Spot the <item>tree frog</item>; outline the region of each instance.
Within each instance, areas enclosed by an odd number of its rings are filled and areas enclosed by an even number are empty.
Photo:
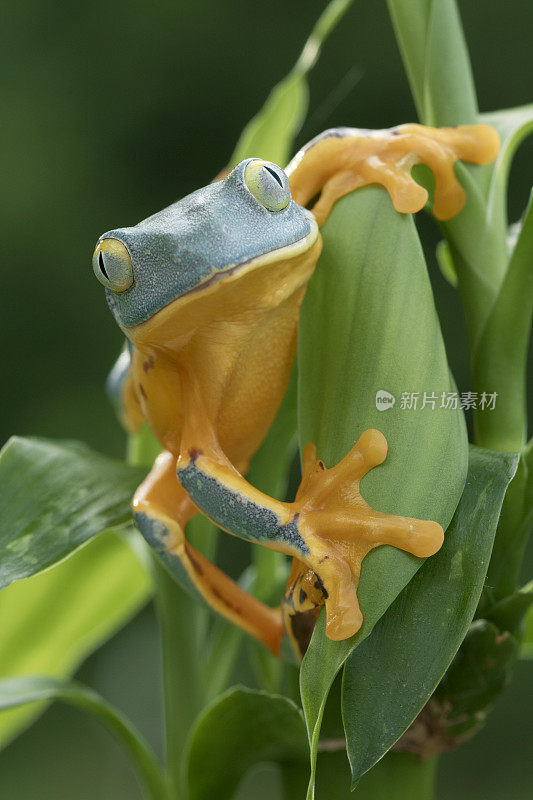
[[[146,420],[163,449],[132,501],[135,523],[178,581],[193,587],[209,605],[263,643],[273,653],[278,655],[284,630],[301,656],[305,650],[320,607],[326,605],[326,636],[335,641],[353,636],[363,623],[356,594],[362,561],[369,551],[386,543],[423,558],[436,553],[443,542],[443,529],[435,522],[385,514],[368,506],[358,488],[362,477],[385,460],[387,440],[378,430],[365,430],[339,464],[327,469],[311,443],[303,451],[302,480],[294,502],[281,502],[257,490],[244,479],[250,460],[266,435],[286,390],[295,353],[300,306],[322,250],[320,231],[336,199],[364,185],[376,183],[386,188],[398,213],[413,213],[424,207],[429,195],[410,175],[414,164],[426,163],[435,175],[433,214],[443,220],[461,211],[465,195],[452,170],[457,159],[480,165],[494,160],[498,147],[498,134],[486,125],[436,129],[410,124],[379,131],[344,128],[330,129],[307,144],[284,170],[275,164],[255,157],[240,162],[229,174],[132,227],[117,228],[100,236],[93,257],[93,270],[105,289],[109,306],[129,343],[111,377],[128,429],[134,430]],[[248,594],[186,541],[184,531],[187,521],[200,511],[228,532],[294,558],[282,608],[273,609]]]

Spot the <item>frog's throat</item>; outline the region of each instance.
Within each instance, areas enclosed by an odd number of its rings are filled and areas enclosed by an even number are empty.
[[[309,266],[301,272],[302,281],[295,273],[294,280],[295,286],[307,281],[313,270],[321,250],[321,239],[318,226],[311,212],[305,211],[310,223],[310,231],[305,237],[291,244],[232,266],[214,272],[195,287],[171,301],[146,320],[134,326],[123,326],[123,330],[135,346],[140,345],[149,331],[166,324],[169,317],[181,316],[188,307],[198,303],[200,298],[216,303],[216,296],[223,289],[229,289],[240,282],[244,277],[258,272],[265,267],[292,263],[299,264],[302,260],[309,261]]]
[[[315,243],[319,234],[318,226],[314,217],[310,212],[304,210],[310,224],[310,232],[303,238],[291,244],[232,266],[228,266],[214,272],[196,286],[184,293],[178,300],[185,299],[201,290],[203,294],[222,281],[227,282],[233,277],[239,277],[258,268],[284,260],[289,260],[309,250]]]

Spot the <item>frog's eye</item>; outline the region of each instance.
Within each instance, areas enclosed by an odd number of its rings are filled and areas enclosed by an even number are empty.
[[[251,194],[267,209],[274,212],[284,209],[289,203],[291,196],[289,181],[284,171],[273,163],[255,159],[247,164],[244,173],[244,181]]]
[[[93,257],[93,270],[98,280],[107,288],[115,292],[124,292],[133,284],[133,270],[130,256],[124,244],[115,238],[105,238],[97,245]]]

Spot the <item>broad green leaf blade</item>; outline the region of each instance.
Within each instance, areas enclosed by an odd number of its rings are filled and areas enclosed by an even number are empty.
[[[273,88],[262,109],[247,125],[242,133],[228,166],[233,167],[244,158],[257,157],[272,161],[283,166],[289,161],[295,137],[298,133],[307,113],[308,99],[307,75],[313,67],[318,59],[322,45],[348,9],[353,0],[331,0],[317,21],[296,64],[289,74]]]
[[[344,669],[343,712],[348,752],[354,782],[376,764],[408,727],[428,700],[451,662],[467,632],[481,595],[505,491],[516,470],[519,455],[498,453],[473,447],[470,453],[469,471],[464,491],[439,553],[427,561],[376,625],[371,635],[349,658]]]
[[[533,314],[533,197],[532,193],[503,283],[486,323],[473,358],[474,382],[479,386],[490,377],[490,392],[497,392],[497,401],[494,408],[479,409],[476,415],[476,434],[478,439],[499,450],[519,451],[525,446],[527,434],[526,401],[526,384],[527,362]]]
[[[471,124],[477,122],[477,102],[470,61],[459,14],[455,0],[388,0],[389,11],[419,117],[424,124],[433,126]]]
[[[306,761],[308,754],[308,745],[303,718],[297,706],[285,697],[273,695],[238,687],[223,695],[201,714],[191,734],[187,762],[187,774],[190,800],[231,800],[241,779],[252,766],[264,762],[274,762],[284,764],[296,761]]]
[[[118,740],[129,754],[133,762],[146,791],[146,796],[154,800],[169,800],[170,796],[167,790],[161,769],[150,748],[130,722],[116,709],[93,690],[78,683],[58,680],[46,677],[34,676],[8,679],[0,682],[0,711],[16,708],[30,703],[41,702],[60,701],[79,708],[97,718]]]
[[[0,589],[15,581],[29,577],[64,558],[89,539],[104,530],[124,524],[131,518],[130,502],[133,492],[144,476],[144,470],[132,467],[97,454],[81,443],[59,442],[42,439],[29,439],[13,437],[0,453],[0,496],[2,500],[2,515],[0,521]]]
[[[462,492],[467,468],[467,443],[462,410],[440,406],[455,389],[449,370],[423,254],[412,218],[395,213],[386,191],[370,186],[337,202],[323,230],[324,250],[304,301],[300,327],[300,445],[314,441],[319,455],[330,467],[345,455],[365,429],[374,427],[384,432],[390,447],[386,462],[363,479],[362,494],[378,510],[438,521],[445,527],[449,524]],[[315,752],[324,704],[335,675],[355,646],[361,642],[422,563],[417,559],[391,547],[382,547],[370,553],[363,564],[359,595],[365,622],[357,635],[346,642],[332,642],[324,637],[323,619],[318,625],[301,670],[301,692],[310,737]],[[381,412],[376,406],[376,395],[383,390],[395,397],[395,403]],[[403,394],[418,395],[416,410],[403,408]]]
[[[132,548],[129,536],[108,532],[83,547],[66,560],[43,573],[13,584],[0,593],[0,678],[38,673],[60,679],[68,678],[86,657],[134,615],[149,597],[152,582],[140,547]],[[42,704],[32,704],[0,714],[0,747],[5,745],[31,723],[42,710]]]

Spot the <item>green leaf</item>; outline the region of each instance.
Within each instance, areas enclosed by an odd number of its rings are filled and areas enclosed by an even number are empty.
[[[533,608],[530,608],[529,612],[526,618],[524,638],[522,644],[521,657],[524,658],[533,659]]]
[[[284,166],[289,160],[294,140],[306,116],[308,104],[308,89],[304,74],[292,72],[272,89],[263,108],[248,124],[241,135],[229,163],[230,169],[245,158],[258,157]]]
[[[237,687],[223,695],[201,714],[191,734],[187,764],[188,783],[190,800],[231,800],[241,779],[252,766],[264,762],[273,762],[284,764],[307,759],[308,745],[303,718],[297,706],[285,697],[255,691],[242,687]]]
[[[525,546],[533,524],[533,505],[526,502],[529,467],[526,457],[522,452],[516,473],[506,493],[499,521],[480,610],[483,615],[488,615],[494,604],[513,594],[520,585],[520,577]]]
[[[533,197],[532,193],[503,283],[488,317],[481,337],[473,355],[474,382],[478,386],[486,385],[486,391],[498,393],[495,409],[478,410],[476,417],[476,438],[497,450],[521,450],[525,444],[527,435],[526,398],[526,384],[527,362],[533,314]]]
[[[524,139],[533,132],[533,104],[481,114],[480,121],[494,127],[499,133],[501,142],[500,151],[494,165],[490,167],[490,181],[486,191],[487,199],[488,227],[494,220],[507,219],[507,191],[508,179],[511,163],[517,149]]]
[[[446,240],[441,240],[438,244],[436,250],[436,256],[439,267],[443,276],[452,286],[456,288],[458,284],[457,274],[450,248]]]
[[[288,75],[273,88],[262,109],[246,126],[238,142],[229,164],[231,168],[245,158],[252,157],[259,157],[284,166],[290,158],[294,140],[306,116],[308,104],[308,93],[307,76],[318,59],[322,45],[351,5],[352,0],[331,0],[317,21],[296,64]]]
[[[38,673],[61,679],[69,677],[86,657],[126,622],[148,598],[151,588],[151,580],[143,558],[144,548],[131,546],[131,536],[108,532],[89,543],[63,562],[36,576],[14,583],[0,593],[0,678]],[[3,713],[0,717],[0,747],[4,745],[31,723],[43,709],[42,704],[31,704]]]
[[[433,126],[471,124],[477,122],[477,102],[470,61],[459,14],[455,0],[388,0],[389,11],[419,117],[424,124]]]
[[[443,731],[445,739],[469,738],[483,727],[488,713],[508,682],[511,668],[519,655],[519,643],[516,637],[508,632],[502,632],[491,622],[485,619],[476,619],[472,624],[460,648],[438,687],[435,694],[436,707],[440,710],[438,727]]]
[[[479,121],[476,96],[468,52],[457,7],[455,0],[388,0],[388,6],[420,120],[424,124],[435,126],[474,124]],[[441,225],[449,243],[458,278],[458,284],[464,306],[471,342],[476,342],[504,274],[507,261],[505,242],[506,226],[505,216],[500,216],[490,225],[487,220],[487,188],[490,184],[492,168],[458,164],[455,169],[466,193],[466,206],[457,217]]]
[[[131,465],[142,467],[151,468],[156,458],[161,452],[162,449],[160,444],[146,422],[143,422],[136,433],[129,433],[127,441],[127,453],[126,462]]]
[[[90,538],[106,529],[125,524],[131,517],[130,502],[133,492],[144,476],[144,471],[107,458],[92,451],[81,443],[66,442],[60,443],[42,439],[29,439],[13,437],[0,452],[0,491],[3,507],[0,523],[0,589],[15,581],[31,576],[64,558]]]
[[[467,632],[481,595],[505,491],[516,470],[519,455],[497,453],[472,447],[467,480],[461,500],[446,534],[445,542],[439,553],[427,561],[376,625],[372,633],[347,661],[344,672],[343,713],[348,752],[354,782],[375,765],[408,727],[429,699],[452,660]]]
[[[396,213],[385,190],[370,186],[337,202],[323,230],[324,250],[304,300],[300,324],[300,443],[316,442],[319,456],[329,465],[339,462],[366,428],[376,427],[384,433],[390,446],[386,463],[363,478],[362,493],[371,505],[385,512],[435,520],[447,527],[462,493],[467,467],[467,442],[462,411],[440,408],[442,393],[454,392],[421,245],[412,218]],[[332,680],[354,647],[362,641],[421,564],[420,560],[393,548],[382,547],[370,553],[363,564],[359,593],[364,620],[360,633],[346,642],[332,642],[324,637],[324,620],[320,620],[301,668],[301,691],[310,738],[316,753],[321,716]],[[393,407],[381,412],[376,407],[376,394],[383,389],[397,398]],[[402,393],[420,393],[417,410],[402,409]],[[436,395],[435,407],[420,408],[424,392]]]
[[[525,106],[482,114],[479,121],[493,126],[500,134],[501,148],[495,164],[481,168],[467,168],[469,176],[479,175],[477,194],[467,185],[467,204],[461,215],[444,226],[447,236],[460,253],[458,269],[462,270],[464,281],[462,293],[471,335],[474,387],[481,391],[500,391],[498,418],[476,413],[476,441],[486,447],[497,449],[514,449],[523,438],[523,388],[511,389],[507,379],[513,383],[523,382],[524,364],[523,353],[531,324],[531,275],[527,276],[527,268],[514,266],[512,276],[507,251],[507,194],[510,165],[517,148],[527,135],[533,131],[533,104]],[[511,304],[517,301],[518,334],[512,342],[509,337],[514,325],[514,316],[510,311]],[[511,347],[513,358],[508,361],[502,356],[502,340]],[[528,247],[528,241],[524,239],[521,248]],[[530,217],[531,205],[525,214]]]
[[[93,690],[78,683],[57,680],[39,676],[34,676],[0,681],[0,711],[19,707],[29,703],[41,702],[60,701],[79,708],[95,717],[114,735],[131,757],[146,792],[146,796],[155,800],[170,800],[161,768],[150,749],[139,733],[125,717]]]
[[[533,604],[533,581],[530,582],[511,595],[502,600],[490,609],[490,621],[494,623],[501,632],[510,632],[514,634],[518,631],[527,615],[530,608]]]

